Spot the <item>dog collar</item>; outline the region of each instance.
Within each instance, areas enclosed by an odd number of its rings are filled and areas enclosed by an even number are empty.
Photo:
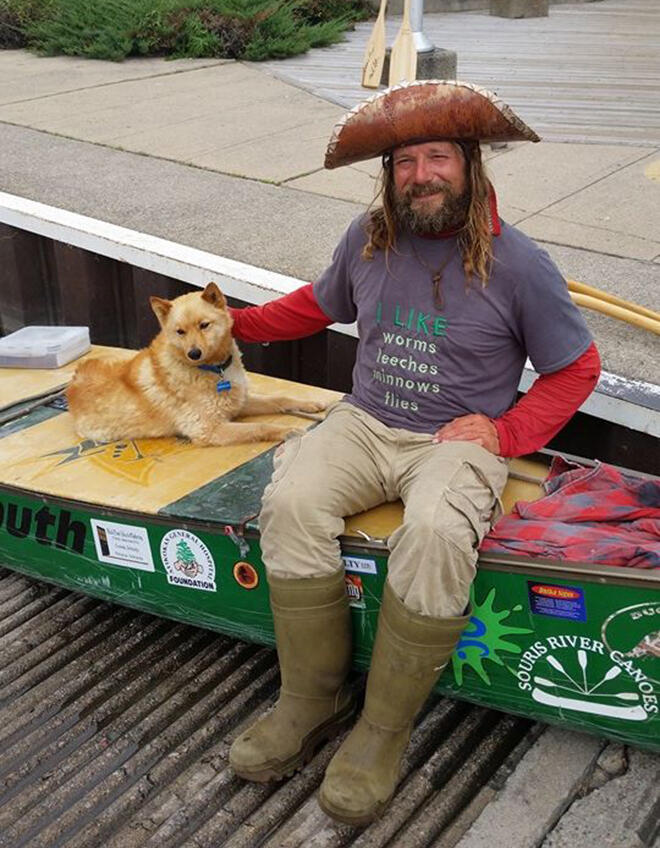
[[[224,371],[231,365],[233,357],[231,354],[225,361],[217,365],[207,364],[197,365],[198,369],[216,374],[223,378],[224,376]],[[231,383],[229,380],[221,379],[216,383],[216,391],[219,393],[223,391],[227,391],[231,389]]]
[[[196,366],[201,370],[211,372],[219,375],[223,375],[225,370],[231,365],[233,357],[231,354],[225,361],[217,365],[209,364],[204,364]]]

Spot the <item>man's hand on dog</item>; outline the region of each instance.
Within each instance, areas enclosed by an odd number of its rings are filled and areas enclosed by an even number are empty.
[[[465,441],[477,443],[494,454],[499,456],[500,446],[496,427],[489,418],[481,414],[470,414],[455,419],[437,430],[433,438],[433,442],[438,443],[446,441]]]

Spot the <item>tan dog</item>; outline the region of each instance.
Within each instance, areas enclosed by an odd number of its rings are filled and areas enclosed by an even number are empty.
[[[292,411],[317,412],[327,407],[324,401],[303,400],[281,395],[258,395],[250,393],[239,350],[231,335],[232,320],[224,296],[215,283],[209,283],[203,292],[186,294],[171,301],[155,297],[149,298],[162,330],[149,346],[127,361],[91,360],[80,364],[66,393],[76,432],[83,438],[103,442],[182,435],[199,445],[225,445],[258,441],[279,441],[296,428],[287,425],[231,421],[238,416]]]

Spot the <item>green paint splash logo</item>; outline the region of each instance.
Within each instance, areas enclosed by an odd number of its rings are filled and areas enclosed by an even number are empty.
[[[457,684],[462,685],[465,666],[471,667],[486,685],[490,685],[490,679],[484,664],[486,659],[500,666],[505,666],[498,653],[520,654],[523,649],[516,644],[505,637],[533,633],[531,629],[514,627],[505,624],[505,620],[514,612],[519,612],[523,609],[519,603],[511,609],[495,610],[494,606],[496,590],[493,586],[481,605],[477,602],[473,586],[470,593],[472,611],[468,627],[463,633],[452,658],[453,673]]]

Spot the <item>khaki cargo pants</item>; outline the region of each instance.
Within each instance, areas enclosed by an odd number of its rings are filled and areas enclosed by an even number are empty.
[[[462,615],[467,604],[477,558],[476,549],[499,513],[499,499],[507,478],[507,461],[470,442],[433,443],[430,435],[390,428],[349,403],[341,402],[332,409],[324,422],[307,433],[290,438],[276,451],[273,477],[264,494],[260,519],[262,554],[267,570],[279,577],[323,576],[342,568],[338,536],[344,532],[344,516],[362,512],[379,504],[401,498],[405,506],[403,522],[389,537],[388,579],[395,592],[412,611],[435,617]]]

